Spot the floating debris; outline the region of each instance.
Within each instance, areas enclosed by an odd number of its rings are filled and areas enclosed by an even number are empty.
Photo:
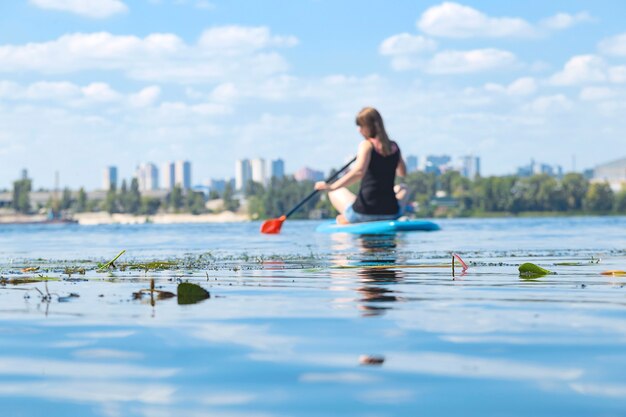
[[[622,276],[626,275],[626,271],[620,270],[607,270],[609,271],[605,271],[601,272],[602,275],[617,276]]]
[[[370,366],[379,366],[383,364],[385,360],[386,359],[382,356],[378,355],[361,355],[359,358],[359,362],[361,365]]]
[[[107,270],[111,268],[115,268],[116,267],[115,262],[119,258],[126,252],[126,250],[122,250],[118,255],[108,262],[104,264],[98,264],[98,270],[102,271]]]

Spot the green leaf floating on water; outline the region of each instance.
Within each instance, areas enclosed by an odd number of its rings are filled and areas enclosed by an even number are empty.
[[[525,263],[520,265],[518,269],[521,277],[528,278],[536,278],[544,276],[552,273],[552,272],[536,265],[532,263]]]
[[[198,285],[191,283],[182,283],[178,285],[177,292],[177,300],[179,305],[194,304],[206,299],[210,298],[210,293],[206,290]]]

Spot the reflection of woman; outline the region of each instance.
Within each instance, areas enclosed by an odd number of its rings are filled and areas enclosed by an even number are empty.
[[[328,190],[330,201],[340,214],[337,218],[338,223],[350,223],[394,219],[398,218],[402,214],[397,200],[402,200],[406,195],[406,188],[399,186],[394,187],[396,175],[404,177],[406,173],[406,168],[399,147],[395,142],[390,140],[385,130],[382,118],[378,111],[373,108],[364,108],[357,116],[356,121],[359,131],[364,139],[359,145],[356,162],[350,171],[340,179],[331,184],[322,181],[315,184],[315,190]],[[361,186],[356,196],[345,187],[361,180]]]

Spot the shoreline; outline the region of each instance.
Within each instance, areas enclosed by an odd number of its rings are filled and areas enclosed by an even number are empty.
[[[124,225],[143,224],[162,224],[207,223],[223,223],[246,222],[250,221],[249,216],[228,211],[216,214],[205,214],[195,215],[187,213],[173,214],[140,215],[124,214],[119,213],[113,214],[100,212],[94,213],[79,213],[72,216],[71,219],[81,225],[89,226],[94,225],[120,224]],[[44,224],[63,223],[63,221],[48,221],[47,215],[4,215],[0,217],[0,225],[11,225]]]

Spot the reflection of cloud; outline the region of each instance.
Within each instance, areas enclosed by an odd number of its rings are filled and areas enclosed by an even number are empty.
[[[73,333],[68,335],[69,337],[82,338],[94,339],[115,338],[125,338],[133,335],[137,332],[129,330],[125,331],[121,330],[119,331],[107,331],[93,332],[77,333]]]
[[[202,404],[212,406],[239,405],[247,404],[255,400],[257,396],[249,393],[241,392],[215,392],[210,394],[203,394],[199,400]]]
[[[312,383],[369,383],[379,381],[379,378],[367,374],[354,372],[338,372],[336,373],[305,373],[300,376],[299,381],[303,382]]]
[[[392,389],[384,390],[379,389],[367,391],[359,395],[360,400],[367,403],[384,404],[396,404],[400,402],[406,402],[415,400],[415,395],[413,391],[404,389]]]
[[[584,372],[579,369],[563,369],[507,360],[490,359],[445,353],[431,352],[421,352],[417,353],[386,353],[385,369],[399,372],[416,373],[432,375],[465,377],[470,378],[484,378],[510,380],[534,380],[538,381],[555,380],[573,380],[579,378]]]
[[[86,349],[82,350],[74,351],[74,356],[84,359],[128,359],[130,360],[141,359],[145,356],[142,354],[137,352],[133,352],[123,351],[111,349]]]
[[[76,378],[99,379],[136,378],[164,378],[172,376],[178,372],[175,368],[163,369],[143,367],[125,364],[101,364],[84,362],[36,359],[37,358],[0,357],[0,375],[37,376]]]
[[[55,400],[68,400],[81,403],[88,402],[106,403],[113,402],[139,402],[149,404],[172,404],[175,390],[172,386],[162,384],[140,383],[128,383],[120,381],[113,383],[109,381],[102,382],[84,381],[79,382],[55,381],[50,381],[43,383],[35,383],[31,382],[23,383],[0,383],[0,395],[7,396],[18,396],[44,398]],[[68,362],[67,367],[74,366]]]
[[[622,399],[626,397],[626,385],[595,384],[573,383],[569,386],[575,391],[581,394],[588,395],[606,397],[613,397]]]
[[[214,343],[222,343],[246,346],[259,351],[289,352],[298,339],[288,336],[272,335],[269,331],[269,326],[264,326],[233,324],[221,324],[213,323],[211,324],[204,324],[192,332],[192,336]]]

